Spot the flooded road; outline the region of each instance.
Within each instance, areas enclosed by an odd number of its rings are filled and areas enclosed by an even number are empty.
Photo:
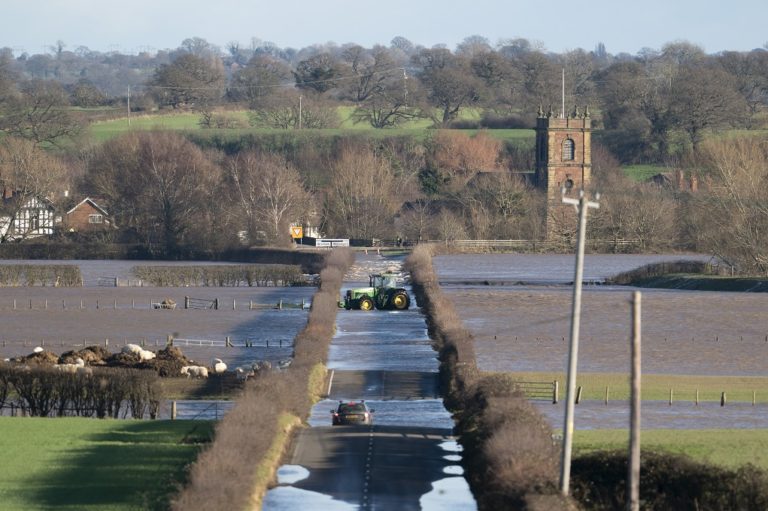
[[[408,510],[445,511],[476,510],[476,505],[463,476],[459,447],[452,435],[453,420],[438,397],[437,373],[438,362],[427,335],[424,318],[413,305],[409,311],[339,311],[337,318],[337,333],[330,348],[328,366],[333,373],[329,397],[315,405],[309,419],[310,428],[301,432],[289,462],[280,469],[278,485],[266,494],[263,510]],[[375,410],[373,426],[331,426],[330,411],[342,400],[364,400]],[[357,263],[348,275],[342,290],[367,282],[367,273],[400,263],[375,256],[358,255]]]

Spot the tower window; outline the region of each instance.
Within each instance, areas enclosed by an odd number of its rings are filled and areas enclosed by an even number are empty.
[[[575,142],[569,138],[564,140],[562,148],[562,161],[570,161],[574,160],[575,154]]]

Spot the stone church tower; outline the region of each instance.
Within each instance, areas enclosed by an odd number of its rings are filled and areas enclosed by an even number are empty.
[[[577,198],[580,190],[587,188],[591,180],[591,121],[588,108],[582,114],[577,107],[571,114],[564,117],[559,113],[553,113],[551,107],[547,114],[539,107],[536,129],[536,179],[538,187],[545,190],[547,199],[546,224],[547,239],[551,239],[559,233],[566,233],[575,229],[577,216],[573,206],[562,204],[562,189],[566,189],[566,195]]]

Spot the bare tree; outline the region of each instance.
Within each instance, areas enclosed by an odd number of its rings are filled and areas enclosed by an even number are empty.
[[[31,141],[12,137],[4,137],[0,142],[0,180],[4,193],[0,206],[4,220],[0,237],[0,241],[6,241],[10,239],[24,239],[35,233],[42,227],[52,231],[54,224],[51,217],[41,225],[39,217],[36,221],[25,217],[25,211],[29,209],[30,203],[47,203],[54,206],[56,197],[67,188],[67,169],[61,161],[42,150]]]
[[[226,166],[226,173],[231,186],[233,199],[238,204],[238,208],[247,221],[250,240],[265,238],[269,243],[284,244],[290,240],[289,227],[290,222],[306,220],[312,210],[309,195],[303,185],[298,170],[283,157],[273,154],[261,154],[251,151],[238,154],[229,160]]]
[[[702,165],[712,180],[710,193],[700,193],[694,197],[700,216],[699,228],[704,246],[715,254],[740,267],[744,272],[768,275],[768,206],[763,195],[768,183],[768,145],[763,141],[752,137],[746,138],[707,141],[701,145]]]
[[[150,246],[158,244],[166,255],[175,256],[186,245],[197,243],[202,249],[208,245],[206,241],[212,230],[221,226],[210,226],[211,209],[222,207],[217,187],[221,181],[219,168],[196,146],[177,134],[166,132],[144,132],[128,134],[106,143],[89,165],[87,181],[93,191],[106,199],[120,226],[135,233]]]
[[[0,130],[11,135],[31,140],[38,144],[45,143],[56,145],[60,145],[64,139],[74,137],[82,131],[83,123],[70,112],[68,95],[64,89],[59,83],[51,81],[34,80],[23,85],[20,94],[7,97],[5,103],[0,105]]]
[[[392,235],[394,215],[401,205],[397,198],[398,180],[389,162],[376,154],[369,147],[348,147],[343,149],[332,169],[331,182],[328,188],[323,212],[325,229],[334,236],[368,239]]]

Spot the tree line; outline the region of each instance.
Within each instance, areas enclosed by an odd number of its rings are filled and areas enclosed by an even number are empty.
[[[605,144],[623,162],[662,162],[679,153],[681,146],[697,146],[709,131],[735,127],[748,129],[761,126],[761,115],[768,101],[768,51],[705,53],[699,46],[683,41],[668,43],[659,50],[645,48],[635,55],[608,53],[601,43],[592,51],[578,49],[560,54],[552,53],[526,39],[503,40],[493,46],[484,36],[466,37],[453,51],[441,46],[426,48],[398,36],[388,44],[366,48],[353,43],[315,45],[297,50],[254,39],[247,47],[233,41],[224,50],[200,38],[185,39],[177,49],[131,55],[95,52],[81,46],[71,51],[60,41],[45,54],[15,56],[10,48],[0,48],[0,130],[37,141],[55,142],[78,133],[84,121],[69,106],[91,108],[111,105],[124,113],[129,99],[131,111],[191,109],[200,113],[203,126],[226,127],[237,123],[214,109],[227,105],[250,110],[250,125],[285,129],[333,127],[339,123],[335,108],[340,105],[351,106],[355,121],[377,128],[394,127],[416,117],[430,119],[435,127],[533,127],[536,105],[558,105],[561,100],[561,81],[564,76],[566,104],[591,104]],[[461,112],[470,106],[482,109],[482,118],[470,122],[461,119]]]

